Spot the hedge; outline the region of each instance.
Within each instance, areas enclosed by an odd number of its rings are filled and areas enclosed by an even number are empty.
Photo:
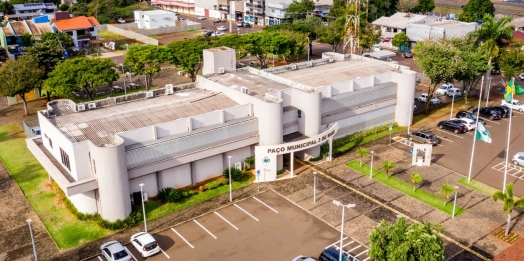
[[[398,127],[398,123],[389,123],[387,124],[375,127],[370,129],[357,132],[343,137],[335,140],[332,143],[333,148],[335,148],[343,146],[348,143],[365,138],[365,137],[381,132],[389,130],[389,126],[392,125],[393,128]],[[329,149],[329,145],[330,144],[326,143],[322,146],[322,150],[327,150]]]
[[[322,152],[319,156],[315,157],[312,157],[308,160],[311,162],[319,161],[323,159],[323,157]]]

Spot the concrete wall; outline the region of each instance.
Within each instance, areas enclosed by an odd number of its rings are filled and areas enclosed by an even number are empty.
[[[149,127],[145,127],[128,131],[124,132],[118,133],[117,134],[124,139],[124,146],[127,146],[132,144],[144,142],[154,140],[156,139],[156,131],[154,127],[155,126],[147,126]]]
[[[218,68],[223,68],[225,72],[232,72],[236,71],[236,57],[235,50],[227,47],[216,47],[218,48],[207,49],[203,51],[203,59],[204,61],[202,71],[203,75],[214,74],[219,72]]]
[[[200,10],[207,9],[213,10],[216,5],[218,9],[218,0],[196,0],[194,1],[195,5],[195,13],[197,10],[197,6]],[[198,15],[200,15],[199,13]]]
[[[214,111],[198,115],[191,118],[192,130],[196,130],[200,128],[217,124],[223,123],[223,115],[222,111]]]
[[[191,130],[190,124],[191,120],[191,118],[182,118],[184,119],[179,119],[177,120],[156,125],[157,138],[160,139],[167,136],[174,135],[189,131]]]
[[[156,39],[151,38],[141,34],[123,29],[117,27],[113,25],[107,25],[107,30],[114,33],[124,36],[124,37],[134,39],[143,43],[147,44],[158,45],[158,40]]]
[[[129,190],[131,194],[135,192],[140,192],[140,188],[139,184],[144,183],[143,192],[148,193],[148,197],[156,196],[158,194],[159,188],[158,189],[157,173],[150,173],[150,174],[129,180]]]
[[[192,162],[192,178],[193,184],[195,184],[200,181],[201,181],[215,177],[220,176],[222,172],[225,168],[223,164],[223,157],[221,153],[217,155],[213,156]]]
[[[415,82],[416,74],[400,73],[391,73],[391,81],[398,83],[397,102],[395,112],[395,120],[399,126],[406,126],[411,125],[410,119],[413,120],[412,113],[413,113],[411,105],[414,101],[415,95]]]
[[[151,29],[141,29],[136,31],[136,32],[145,36],[164,34],[167,34],[179,32],[184,32],[190,30],[198,30],[202,29],[202,24],[186,20],[184,21],[180,21],[180,24],[177,26],[170,26],[161,28]]]
[[[92,214],[96,213],[97,211],[97,204],[94,191],[91,191],[79,194],[78,194],[68,197],[68,198],[75,206],[79,212],[83,213]]]
[[[229,161],[228,156],[231,156],[231,167],[234,167],[234,163],[239,162],[241,162],[243,168],[244,164],[244,160],[249,157],[255,155],[251,153],[251,149],[248,145],[247,147],[245,147],[230,151],[223,153],[223,163],[224,169],[228,168],[229,164]]]
[[[250,104],[246,104],[244,105],[240,105],[233,107],[225,109],[223,111],[224,122],[227,122],[236,119],[249,116],[252,114],[251,110],[251,106]]]
[[[192,185],[191,172],[191,163],[187,163],[182,165],[160,171],[158,177],[159,188],[160,190],[164,188],[169,187],[178,188],[187,186]]]

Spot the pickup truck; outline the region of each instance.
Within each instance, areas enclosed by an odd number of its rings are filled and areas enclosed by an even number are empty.
[[[512,100],[511,103],[506,102],[508,101],[502,100],[501,105],[506,107],[511,108],[520,112],[524,112],[524,105],[517,100]]]
[[[448,90],[452,88],[454,88],[453,84],[444,84],[438,88],[435,93],[437,95],[446,95],[448,94]]]

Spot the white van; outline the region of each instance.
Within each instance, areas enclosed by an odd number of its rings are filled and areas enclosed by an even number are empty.
[[[447,95],[448,90],[454,88],[453,84],[444,84],[438,88],[435,93],[437,95]]]
[[[462,90],[458,88],[451,88],[447,90],[447,94],[449,97],[456,96],[462,96],[463,94],[462,95]]]

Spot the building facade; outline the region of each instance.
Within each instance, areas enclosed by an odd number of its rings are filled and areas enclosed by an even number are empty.
[[[73,49],[77,50],[91,47],[91,40],[95,40],[98,38],[97,27],[99,23],[95,17],[77,16],[73,17],[67,12],[56,12],[55,17],[52,21],[52,25],[55,29],[55,31],[61,33],[63,32],[68,34],[72,37],[74,45]]]
[[[393,46],[391,41],[396,34],[402,32],[406,33],[406,29],[409,24],[423,24],[436,21],[439,19],[435,16],[430,16],[408,13],[398,12],[393,15],[389,17],[383,16],[372,22],[373,25],[381,30],[381,46],[388,48],[392,48]]]
[[[229,166],[228,157],[232,156],[231,165],[240,168],[247,157],[256,156],[257,182],[276,180],[276,170],[282,169],[284,153],[303,158],[319,156],[321,143],[362,130],[396,121],[401,126],[407,126],[411,118],[411,103],[414,99],[415,85],[415,72],[398,65],[353,55],[351,60],[348,55],[325,53],[322,59],[263,70],[251,68],[235,69],[235,51],[225,47],[204,50],[204,68],[196,83],[177,86],[168,85],[161,89],[80,104],[67,100],[50,101],[48,109],[38,112],[42,137],[27,139],[28,147],[81,213],[100,213],[103,218],[112,221],[125,218],[131,211],[130,194],[140,191],[139,183],[145,183],[144,190],[151,197],[167,186],[177,188],[192,186],[217,177]]]
[[[50,20],[54,15],[55,11],[57,10],[57,6],[53,3],[47,3],[39,2],[41,3],[36,3],[14,4],[13,7],[13,11],[14,15],[7,15],[11,19],[18,19],[22,20],[25,19],[29,19],[36,16],[43,16],[41,15],[48,16]]]
[[[176,26],[177,16],[175,13],[167,11],[159,10],[154,10],[152,11],[134,11],[134,17],[139,29],[154,29],[171,26]]]
[[[425,39],[436,39],[445,38],[449,39],[454,38],[460,38],[464,37],[469,33],[477,29],[478,24],[473,22],[469,23],[451,20],[442,20],[433,22],[421,24],[415,23],[407,25],[406,31],[406,35],[409,37],[410,41],[416,42],[421,41]]]

